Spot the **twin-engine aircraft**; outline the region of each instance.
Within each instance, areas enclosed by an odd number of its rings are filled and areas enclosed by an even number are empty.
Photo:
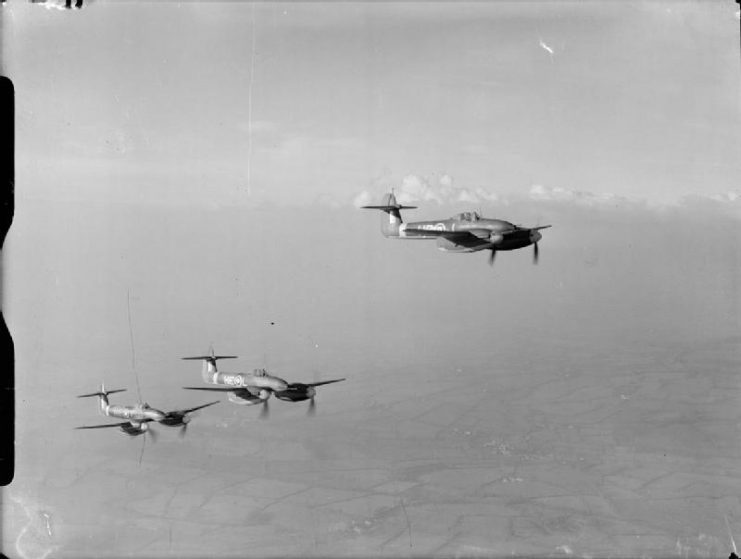
[[[192,408],[167,412],[161,411],[150,406],[145,402],[133,406],[115,405],[109,404],[108,397],[111,394],[125,391],[125,389],[108,390],[101,384],[100,392],[81,395],[77,397],[99,397],[100,411],[107,416],[127,420],[119,423],[85,426],[75,428],[77,429],[119,428],[124,433],[130,436],[137,436],[149,432],[153,438],[155,433],[149,427],[150,421],[173,427],[179,426],[181,436],[185,435],[190,418],[191,413],[217,403],[216,401]]]
[[[344,378],[312,383],[289,383],[283,379],[267,373],[266,369],[256,369],[251,373],[235,373],[218,371],[216,361],[222,359],[233,359],[237,356],[225,355],[215,355],[212,348],[210,355],[206,355],[181,358],[185,360],[203,360],[202,377],[204,383],[221,386],[205,387],[183,387],[189,390],[196,390],[226,392],[229,401],[243,405],[251,405],[262,404],[261,417],[265,417],[269,414],[268,401],[271,395],[281,400],[293,402],[309,400],[308,414],[312,415],[315,411],[315,405],[314,398],[316,394],[315,387],[338,382],[345,380]]]
[[[539,255],[537,242],[542,238],[540,230],[552,227],[547,225],[530,228],[524,228],[503,220],[482,218],[477,212],[464,212],[444,220],[403,223],[400,212],[403,209],[415,209],[417,206],[406,206],[398,204],[394,192],[385,194],[380,205],[362,206],[366,209],[382,210],[388,216],[382,216],[381,227],[382,234],[387,238],[410,239],[436,239],[438,248],[447,252],[475,252],[485,250],[490,250],[489,264],[493,264],[498,251],[509,251],[533,245],[533,261],[537,264]]]

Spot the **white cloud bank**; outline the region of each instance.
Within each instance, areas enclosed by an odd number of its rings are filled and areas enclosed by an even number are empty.
[[[373,205],[374,201],[370,192],[365,190],[355,196],[352,202],[352,205],[357,208],[367,205]]]
[[[690,195],[679,198],[673,202],[665,203],[654,203],[642,198],[623,196],[611,193],[597,193],[588,191],[574,190],[561,187],[548,187],[541,185],[533,185],[528,194],[529,199],[537,202],[554,203],[576,207],[600,208],[609,209],[640,209],[661,212],[675,210],[710,210],[741,217],[741,190],[704,195]]]
[[[507,206],[519,202],[533,202],[541,204],[556,204],[563,207],[571,207],[620,210],[637,209],[657,211],[676,209],[713,209],[741,216],[741,190],[702,196],[694,195],[678,198],[674,203],[662,204],[652,203],[643,198],[624,196],[612,193],[571,189],[558,186],[532,185],[529,190],[520,195],[514,194],[501,195],[483,188],[468,188],[456,186],[452,177],[444,174],[435,180],[429,180],[422,176],[410,174],[403,178],[399,186],[393,187],[399,204],[420,205],[433,203],[439,206],[459,204],[475,205],[493,203]],[[363,190],[354,196],[352,203],[355,207],[380,203],[382,194],[393,189],[389,186],[382,189],[374,187],[373,191]]]
[[[646,205],[645,201],[641,199],[634,199],[610,193],[597,193],[586,191],[574,190],[561,187],[549,187],[538,184],[531,186],[528,196],[531,200],[542,201],[568,202],[588,206],[609,206],[632,205]]]
[[[463,203],[475,204],[501,202],[500,196],[483,188],[466,188],[455,186],[453,178],[449,175],[442,175],[437,180],[431,181],[422,176],[410,174],[403,178],[400,186],[393,188],[398,202],[402,204],[433,203],[440,205]],[[365,189],[353,198],[353,205],[357,207],[380,202],[381,194],[372,194]]]
[[[724,193],[710,195],[709,199],[719,202],[724,203],[741,203],[741,191],[729,191]]]

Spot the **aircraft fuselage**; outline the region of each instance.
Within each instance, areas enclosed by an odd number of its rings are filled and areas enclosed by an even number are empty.
[[[542,237],[539,230],[551,227],[548,225],[526,228],[518,226],[504,220],[483,218],[475,211],[461,212],[447,219],[420,221],[404,223],[401,214],[401,210],[416,208],[398,203],[393,191],[384,195],[379,205],[365,205],[361,208],[381,211],[381,232],[384,237],[400,239],[436,240],[438,249],[448,252],[473,252],[485,250],[491,251],[490,262],[492,265],[496,252],[514,250],[531,245],[534,245],[533,260],[537,264],[538,256],[538,242]]]
[[[284,390],[288,387],[288,383],[284,380],[278,377],[267,374],[255,375],[257,374],[219,372],[211,372],[208,374],[207,383],[222,385],[237,389],[247,387],[263,388],[273,391],[280,391]]]
[[[481,218],[475,221],[464,221],[453,218],[441,220],[435,220],[401,223],[398,228],[398,235],[392,238],[406,239],[437,240],[438,249],[449,252],[472,252],[492,248],[498,251],[505,251],[519,249],[538,242],[542,236],[539,232],[528,229],[521,229],[509,222],[502,220]]]
[[[160,421],[165,418],[165,414],[158,410],[145,406],[132,406],[110,405],[105,405],[101,411],[107,416],[128,420],[134,425],[138,423],[149,421]]]

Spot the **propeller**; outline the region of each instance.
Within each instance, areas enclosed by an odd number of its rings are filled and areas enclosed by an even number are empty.
[[[139,457],[139,466],[141,466],[142,461],[144,453],[146,446],[147,433],[151,437],[152,443],[156,443],[157,438],[156,433],[152,428],[152,426],[147,424],[143,424],[142,427],[144,432],[144,436],[142,438],[142,444]]]
[[[185,420],[187,416],[183,418],[183,422],[180,429],[178,434],[180,438],[184,438],[187,432],[187,428],[189,421],[190,420]]]
[[[265,399],[260,413],[259,415],[260,419],[266,419],[268,418],[270,413],[269,410],[269,400]]]
[[[152,439],[152,443],[156,443],[157,441],[157,434],[155,430],[153,429],[151,425],[148,425],[144,435],[149,434],[150,438]]]
[[[538,264],[539,254],[538,243],[536,242],[534,243],[533,244],[533,264]]]
[[[310,399],[309,406],[307,412],[307,416],[311,417],[315,416],[316,412],[316,406],[314,397],[312,396]]]
[[[494,249],[488,249],[490,250],[489,265],[492,267],[495,261],[496,253],[497,251]]]
[[[146,434],[142,439],[142,445],[140,451],[138,463],[140,467],[141,465],[143,456],[146,444]]]

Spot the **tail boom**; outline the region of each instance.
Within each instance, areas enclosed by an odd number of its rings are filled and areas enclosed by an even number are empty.
[[[109,406],[108,395],[115,393],[126,391],[126,389],[122,389],[106,390],[102,383],[98,392],[91,393],[80,395],[79,394],[78,398],[92,397],[98,397],[100,410],[104,415],[108,415],[107,411]]]
[[[202,377],[205,382],[212,383],[211,379],[218,371],[216,361],[222,359],[234,359],[238,356],[228,355],[215,355],[213,349],[209,355],[193,356],[180,358],[183,360],[199,360],[203,361],[202,372]]]
[[[405,209],[415,209],[415,206],[407,206],[398,204],[393,192],[385,194],[380,205],[373,205],[363,206],[364,209],[373,209],[382,211],[388,215],[388,217],[382,215],[381,224],[381,232],[386,237],[399,237],[399,229],[403,222],[401,215],[400,210]]]

